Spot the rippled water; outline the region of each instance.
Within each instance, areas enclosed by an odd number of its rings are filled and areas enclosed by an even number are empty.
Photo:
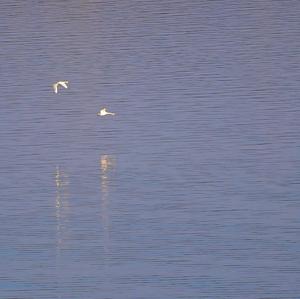
[[[300,146],[299,58],[300,1],[178,1],[174,0],[32,1],[1,1],[0,43],[1,87],[0,116],[1,157],[0,298],[9,299],[86,299],[210,298],[298,299],[300,295],[300,246],[299,242]],[[51,85],[58,80],[69,80],[69,88],[54,94]],[[96,115],[102,106],[117,114],[113,117],[100,118]]]

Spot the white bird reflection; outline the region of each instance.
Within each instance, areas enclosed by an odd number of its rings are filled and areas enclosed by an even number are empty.
[[[66,226],[68,221],[68,217],[70,208],[69,201],[69,192],[68,188],[69,184],[69,179],[68,175],[57,166],[55,174],[56,196],[55,205],[56,214],[57,248],[60,249],[64,246],[64,241],[66,238],[67,231]]]
[[[55,207],[56,229],[56,262],[57,288],[60,289],[64,282],[63,268],[64,266],[62,254],[64,249],[68,246],[66,241],[69,239],[69,229],[68,225],[70,212],[69,195],[69,177],[58,165],[56,167],[54,178],[56,188]]]
[[[107,155],[101,155],[99,160],[100,172],[100,177],[101,199],[101,217],[103,230],[104,240],[104,247],[105,258],[106,260],[110,253],[110,217],[109,212],[110,190],[110,186],[111,180],[110,173],[114,168],[115,164],[115,160],[113,156]]]

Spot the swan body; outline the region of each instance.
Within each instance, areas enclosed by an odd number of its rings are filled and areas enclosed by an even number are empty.
[[[109,112],[105,109],[107,108],[104,108],[100,110],[97,114],[99,116],[114,115],[115,115],[115,113]]]

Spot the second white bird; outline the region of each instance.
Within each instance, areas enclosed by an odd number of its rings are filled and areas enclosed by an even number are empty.
[[[111,112],[106,111],[106,108],[104,108],[100,110],[101,111],[96,114],[99,116],[114,115],[116,114]]]

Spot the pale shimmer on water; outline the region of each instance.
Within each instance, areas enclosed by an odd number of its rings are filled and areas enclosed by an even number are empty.
[[[0,4],[0,91],[0,200],[0,299],[300,299],[300,289],[300,1],[269,1],[139,0],[67,1],[2,0]],[[68,89],[60,88],[58,94],[54,93],[52,84],[61,80],[69,81]],[[98,118],[97,112],[104,107],[117,115]]]

